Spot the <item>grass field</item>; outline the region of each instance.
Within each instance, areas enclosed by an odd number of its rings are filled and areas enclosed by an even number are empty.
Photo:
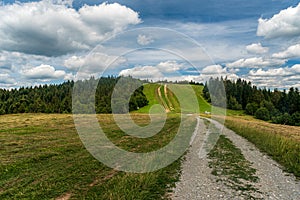
[[[192,85],[193,88],[198,99],[199,106],[201,114],[202,113],[204,113],[206,111],[211,112],[211,108],[212,109],[210,104],[206,101],[205,100],[202,95],[202,92],[204,87],[199,85]]]
[[[192,94],[190,90],[189,91],[190,87],[189,85],[182,85],[168,84],[167,87],[167,96],[165,93],[164,85],[158,84],[145,84],[144,87],[144,93],[149,101],[149,104],[135,112],[136,113],[148,113],[151,107],[156,104],[159,104],[166,108],[170,111],[174,113],[180,113],[181,111],[186,112],[195,113],[199,113],[199,110],[196,110],[190,102],[192,102],[192,98],[196,93]],[[203,100],[204,99],[198,99],[199,105],[205,105],[206,107],[202,109],[202,110],[204,114],[205,109],[210,111],[210,105]],[[177,95],[186,97],[181,99],[185,105],[181,106],[180,104]],[[201,91],[201,86],[197,86],[200,88],[195,87],[198,91],[196,92]],[[161,99],[158,94],[158,90],[160,90],[161,94]],[[171,91],[176,91],[176,95]],[[197,97],[201,97],[201,95],[197,95]]]
[[[150,103],[146,106],[136,111],[133,112],[137,113],[149,113],[150,108],[154,105],[157,104],[159,104],[158,93],[157,95],[157,90],[160,85],[158,84],[146,84],[144,85],[144,89],[143,91],[147,98],[149,102]]]
[[[149,104],[135,112],[138,113],[148,113],[151,107],[156,104],[160,104],[164,107],[166,107],[171,111],[176,113],[180,113],[181,111],[195,113],[199,113],[199,110],[196,110],[194,106],[189,102],[193,102],[192,98],[196,96],[198,100],[198,104],[200,109],[200,112],[204,113],[206,111],[211,111],[211,106],[205,101],[201,95],[202,94],[203,86],[198,86],[194,85],[194,86],[185,85],[167,84],[167,96],[165,93],[165,86],[160,84],[144,84],[144,93],[149,101]],[[182,100],[183,106],[180,106],[177,96],[183,96]],[[159,88],[161,93],[161,98],[159,97],[158,92]],[[192,93],[191,88],[194,89],[194,93]],[[177,95],[174,94],[174,90],[175,92]]]
[[[0,116],[0,190],[0,199],[159,199],[164,198],[169,189],[179,177],[180,159],[165,168],[152,173],[138,174],[119,172],[105,166],[91,156],[83,146],[76,132],[71,115],[47,114],[21,114],[19,115],[8,115]],[[115,124],[111,115],[99,115],[99,121],[108,137],[117,145],[124,149],[136,152],[146,152],[157,149],[167,144],[175,135],[179,125],[179,120],[178,115],[170,115],[162,131],[158,134],[151,138],[146,139],[141,143],[141,139],[135,139],[124,134]],[[136,114],[131,116],[139,124],[144,125],[150,122],[148,115]]]
[[[266,153],[272,157],[276,161],[283,166],[286,171],[292,173],[299,178],[300,176],[300,127],[291,126],[283,125],[273,124],[263,121],[254,119],[254,118],[249,116],[243,117],[230,117],[226,117],[225,125],[257,146],[261,151]]]
[[[239,111],[220,108],[216,107],[212,107],[202,96],[203,86],[199,85],[191,85],[171,84],[167,84],[167,94],[165,96],[164,85],[160,84],[149,84],[144,84],[144,93],[149,101],[149,104],[134,113],[149,113],[150,108],[155,104],[159,104],[163,106],[168,108],[171,112],[178,113],[182,112],[193,113],[197,113],[204,114],[206,110],[208,112],[213,112],[213,114],[226,115],[230,116],[234,116],[238,115],[241,116],[245,115],[243,111]],[[194,97],[197,97],[199,110],[197,110],[192,102],[194,102]],[[185,98],[181,98],[183,106],[182,104],[181,106],[178,100],[180,96]],[[159,86],[160,88],[162,98],[159,97],[158,92]],[[193,91],[190,91],[192,87]]]
[[[73,120],[72,115],[56,114],[21,114],[17,115],[0,115],[0,199],[136,199],[159,199],[166,198],[169,190],[179,178],[181,159],[163,169],[151,173],[139,174],[120,172],[105,166],[93,157],[84,147],[76,131]],[[259,148],[270,155],[288,171],[300,177],[300,127],[295,127],[272,124],[258,120],[244,114],[240,111],[227,111],[226,126],[252,142]],[[122,149],[134,152],[147,152],[159,149],[169,143],[176,134],[181,120],[178,113],[182,110],[175,95],[171,90],[176,88],[177,94],[185,96],[184,100],[186,105],[193,100],[187,95],[185,85],[168,85],[167,97],[174,108],[168,115],[168,119],[164,127],[159,134],[147,139],[134,138],[123,133],[114,122],[112,115],[98,115],[99,123],[109,139]],[[131,114],[132,119],[139,125],[144,126],[150,122],[149,116],[142,113],[148,113],[153,104],[160,104],[157,92],[160,84],[148,84],[144,86],[144,91],[149,101],[149,105]],[[211,110],[211,106],[201,96],[203,86],[192,86],[197,98],[201,113]],[[187,106],[183,108],[184,112],[197,112],[194,107]],[[191,117],[190,127],[194,126],[196,122],[195,117]],[[190,139],[190,128],[186,137]]]

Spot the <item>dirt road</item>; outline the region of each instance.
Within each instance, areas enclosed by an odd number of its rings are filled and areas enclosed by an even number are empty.
[[[274,161],[262,153],[251,143],[236,134],[232,131],[224,127],[216,121],[204,119],[199,119],[199,125],[197,134],[195,134],[188,153],[182,167],[182,172],[180,180],[177,184],[171,196],[173,200],[213,199],[264,199],[293,200],[300,199],[300,182],[296,181],[295,177],[282,171],[281,167]],[[209,130],[208,123],[212,124],[220,131],[218,137],[222,137],[225,143],[221,144],[218,143],[214,146],[219,145],[214,154],[206,152],[205,147],[210,134],[215,131]],[[241,161],[234,162],[234,165],[226,165],[221,162],[226,163],[226,158],[224,162],[224,157],[231,154],[225,151],[224,156],[218,154],[223,144],[223,151],[231,145],[234,145],[233,149],[237,152],[241,152]],[[236,170],[230,170],[230,167],[237,169],[244,169],[245,171],[239,171],[239,175]],[[223,172],[233,172],[232,174]],[[216,155],[220,155],[219,159]],[[222,165],[217,165],[221,163]]]

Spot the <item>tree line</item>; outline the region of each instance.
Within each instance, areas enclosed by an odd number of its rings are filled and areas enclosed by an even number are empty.
[[[288,91],[286,90],[281,91],[277,89],[272,90],[264,88],[259,88],[244,80],[240,79],[233,81],[227,79],[219,78],[211,79],[204,84],[203,94],[204,98],[216,106],[222,106],[220,102],[227,101],[226,106],[228,109],[239,110],[244,110],[246,114],[252,115],[259,119],[270,121],[274,123],[290,125],[300,125],[300,97],[298,88],[291,87]],[[210,93],[209,88],[214,88]]]
[[[116,77],[111,76],[107,77],[103,77],[99,79],[92,77],[88,80],[83,80],[75,82],[73,81],[68,81],[61,84],[51,85],[43,85],[32,87],[23,87],[16,89],[0,89],[0,114],[31,113],[72,113],[72,93],[75,85],[76,86],[78,97],[73,103],[78,108],[82,110],[78,112],[86,113],[88,111],[83,107],[86,106],[85,102],[94,102],[93,108],[95,113],[112,113],[111,104],[112,95],[115,85],[117,84],[121,77]],[[140,86],[133,93],[126,96],[118,95],[118,101],[122,102],[122,104],[115,104],[119,106],[118,113],[126,112],[126,105],[130,112],[148,104],[148,101],[143,92],[143,87],[139,80],[130,77],[122,78],[123,82],[123,86],[122,93],[127,93],[128,88]]]

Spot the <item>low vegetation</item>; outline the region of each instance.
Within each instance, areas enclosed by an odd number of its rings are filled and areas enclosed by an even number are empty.
[[[72,116],[64,114],[20,114],[16,115],[6,115],[0,116],[0,140],[1,144],[0,149],[0,199],[96,199],[157,199],[168,198],[165,195],[178,179],[180,167],[180,159],[165,168],[152,173],[138,174],[119,172],[105,166],[98,161],[89,154],[82,144],[76,132],[73,121]],[[169,143],[176,133],[180,120],[179,116],[174,114],[169,116],[167,121],[162,131],[158,134],[151,138],[145,139],[143,143],[123,133],[114,122],[112,115],[99,115],[99,121],[108,137],[117,145],[124,149],[136,152],[146,152],[157,149]],[[137,124],[144,125],[149,123],[149,115],[135,114],[131,116]],[[190,124],[195,125],[195,119]]]
[[[135,111],[133,112],[140,113],[149,113],[149,111],[153,105],[158,104],[159,104],[158,96],[157,91],[160,85],[158,84],[154,84],[154,83],[152,84],[144,84],[143,88],[143,92],[145,95],[148,101],[148,105],[142,107]]]
[[[266,153],[272,157],[276,161],[282,165],[287,172],[293,173],[296,177],[300,178],[300,127],[296,127],[284,125],[280,125],[272,124],[266,122],[248,118],[243,119],[235,117],[227,117],[226,120],[225,125],[229,128],[237,133],[247,139],[258,147],[262,151]]]
[[[68,114],[16,114],[12,115],[0,115],[0,199],[139,199],[158,199],[167,198],[168,191],[179,178],[180,164],[180,159],[167,167],[152,173],[138,174],[119,172],[105,166],[91,156],[82,144],[75,129],[72,116]],[[134,152],[147,152],[159,149],[169,143],[175,135],[180,124],[180,112],[189,113],[201,113],[210,112],[214,108],[216,113],[224,113],[224,108],[213,107],[201,96],[206,93],[202,85],[191,85],[195,92],[200,110],[189,104],[192,100],[190,95],[186,95],[188,85],[182,84],[167,84],[167,94],[161,86],[163,98],[159,99],[158,92],[159,84],[146,84],[137,90],[130,98],[130,111],[135,110],[131,115],[132,119],[139,125],[144,126],[151,122],[147,114],[154,104],[162,104],[162,100],[171,108],[167,122],[159,134],[147,139],[134,138],[125,134],[115,123],[112,115],[106,114],[98,115],[100,123],[109,139],[121,148]],[[257,120],[245,115],[243,110],[227,110],[227,115],[234,115],[226,118],[226,126],[255,144],[263,151],[270,155],[288,171],[300,178],[300,127],[277,125]],[[0,114],[20,112],[31,112],[31,109],[37,109],[32,112],[70,112],[71,101],[68,96],[71,91],[69,86],[74,82],[68,82],[61,85],[59,89],[54,86],[45,86],[8,91],[0,89]],[[228,180],[237,181],[237,184],[229,183],[231,187],[243,190],[254,190],[249,182],[256,180],[253,169],[240,157],[239,150],[234,148],[228,139],[221,137],[215,148],[210,154],[212,161],[213,173],[232,177]],[[98,87],[96,94],[96,113],[107,113],[111,112],[110,104],[111,86],[115,84],[115,77],[103,79],[105,87]],[[253,105],[247,104],[246,107],[254,113],[265,116],[264,112],[268,111],[270,104],[264,101],[261,111]],[[120,113],[125,111],[123,105],[128,96],[124,94],[121,99],[116,99]],[[88,95],[82,89],[78,108],[83,107]],[[183,100],[187,107],[181,107],[177,98],[172,90],[185,97]],[[61,97],[59,91],[64,91],[67,95],[67,99],[60,99],[61,105],[55,103],[60,100],[51,99]],[[222,165],[231,166],[232,171],[221,170]],[[92,79],[81,83],[88,87],[88,83],[96,82],[98,80]],[[195,118],[191,122],[191,128],[196,124]],[[238,99],[234,100],[231,102],[240,104]],[[243,115],[242,118],[233,117],[237,115]],[[227,156],[225,160],[221,158],[223,154]],[[246,179],[247,185],[244,181],[239,182],[240,179]],[[44,91],[48,91],[50,95],[45,95]],[[221,159],[216,161],[217,156]]]
[[[247,160],[246,160],[241,152],[241,150],[236,147],[230,140],[223,135],[220,135],[219,139],[213,149],[209,152],[208,157],[210,160],[209,165],[212,169],[212,174],[217,176],[217,181],[221,181],[223,184],[236,191],[238,191],[241,193],[239,195],[246,197],[248,199],[257,199],[251,195],[252,192],[258,192],[258,189],[254,187],[254,183],[258,181],[258,177],[255,174],[256,170],[251,167],[251,163]]]

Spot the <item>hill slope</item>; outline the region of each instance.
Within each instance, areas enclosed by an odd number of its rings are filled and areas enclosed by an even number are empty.
[[[140,113],[148,113],[151,107],[156,104],[160,104],[167,112],[173,112],[178,113],[182,111],[188,113],[205,113],[205,111],[210,112],[212,108],[210,104],[202,97],[203,86],[197,85],[191,85],[169,84],[156,84],[149,83],[151,84],[145,84],[143,92],[146,96],[149,102],[148,105],[135,112]],[[195,108],[195,104],[196,100],[199,107],[199,109]],[[178,99],[181,99],[181,106]]]

